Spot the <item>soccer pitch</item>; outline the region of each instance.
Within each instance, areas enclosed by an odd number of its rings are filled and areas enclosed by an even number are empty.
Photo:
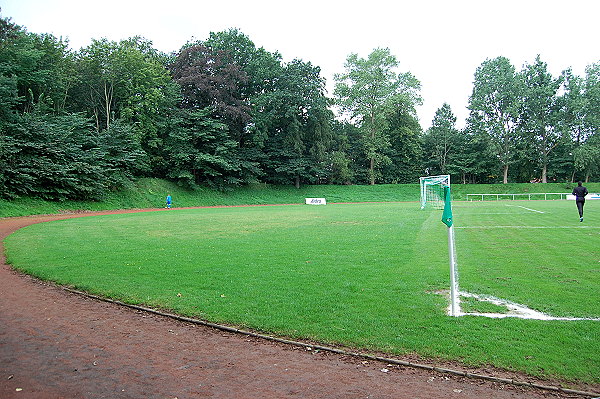
[[[342,204],[203,209],[93,217],[32,225],[9,236],[5,242],[8,259],[14,266],[36,276],[123,301],[169,309],[180,314],[235,325],[299,339],[309,339],[395,354],[414,353],[426,357],[458,360],[471,365],[488,364],[541,376],[600,383],[600,322],[591,320],[569,321],[474,317],[451,317],[447,315],[449,278],[446,226],[441,223],[441,211],[420,211],[418,203],[384,203],[380,204]],[[593,201],[587,201],[585,222],[580,224],[573,201],[504,201],[476,203],[458,202],[453,203],[460,290],[479,295],[487,295],[517,303],[555,317],[600,318],[600,225],[599,206]],[[464,297],[462,305],[466,312],[500,312],[499,306]]]

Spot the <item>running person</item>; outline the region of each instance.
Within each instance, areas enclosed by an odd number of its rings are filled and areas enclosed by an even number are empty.
[[[585,202],[585,197],[588,193],[588,191],[586,187],[582,186],[582,181],[578,181],[578,186],[574,188],[572,193],[576,198],[576,203],[580,218],[580,222],[583,222],[583,210]]]

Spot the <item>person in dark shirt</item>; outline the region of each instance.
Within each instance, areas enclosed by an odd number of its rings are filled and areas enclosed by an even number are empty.
[[[580,218],[580,222],[583,222],[583,210],[585,202],[585,197],[588,193],[588,191],[586,187],[582,186],[582,181],[578,181],[578,186],[574,188],[572,193],[576,198],[576,203],[578,210]]]

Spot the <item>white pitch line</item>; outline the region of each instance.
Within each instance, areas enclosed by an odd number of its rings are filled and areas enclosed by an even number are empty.
[[[507,225],[503,226],[455,226],[456,229],[489,229],[504,228],[527,229],[600,229],[600,226],[534,226],[512,225]]]
[[[532,212],[543,213],[541,214],[545,213],[545,212],[533,209],[518,205],[505,205],[508,206],[513,206],[518,207]]]
[[[499,306],[507,308],[507,313],[495,313],[459,312],[459,316],[479,316],[491,318],[515,318],[541,320],[564,321],[600,321],[600,318],[590,317],[555,317],[529,308],[523,305],[491,296],[487,295],[479,295],[467,292],[460,292],[460,297],[467,297],[474,298],[480,301],[489,302]]]

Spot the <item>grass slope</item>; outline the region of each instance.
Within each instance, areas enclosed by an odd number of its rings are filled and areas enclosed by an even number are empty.
[[[158,179],[141,179],[126,188],[108,195],[101,201],[74,201],[54,202],[31,198],[21,198],[13,200],[0,200],[0,217],[23,216],[37,214],[51,214],[76,210],[99,210],[145,208],[155,208],[164,207],[165,196],[169,193],[173,196],[175,207],[263,204],[303,204],[306,197],[325,197],[328,202],[368,202],[419,201],[419,183],[411,184],[362,186],[344,186],[326,185],[304,186],[299,189],[289,186],[252,185],[223,191],[206,188],[199,188],[195,190],[187,190],[171,182]],[[573,185],[565,183],[550,183],[546,184],[535,184],[453,185],[453,199],[463,201],[468,193],[518,193],[541,192],[571,192]],[[586,184],[590,192],[600,192],[600,183]]]
[[[316,206],[288,206],[189,210],[83,218],[30,226],[6,238],[8,260],[18,268],[40,277],[117,299],[169,309],[181,314],[237,325],[296,338],[304,338],[400,354],[405,353],[456,360],[475,365],[488,364],[541,376],[600,383],[600,322],[588,321],[565,322],[467,317],[452,318],[445,315],[446,299],[434,292],[448,288],[446,229],[440,221],[440,212],[417,211],[415,202]],[[455,203],[457,247],[462,290],[505,298],[557,316],[600,316],[599,282],[600,210],[594,201],[588,202],[586,224],[580,224],[572,201],[518,202]]]

